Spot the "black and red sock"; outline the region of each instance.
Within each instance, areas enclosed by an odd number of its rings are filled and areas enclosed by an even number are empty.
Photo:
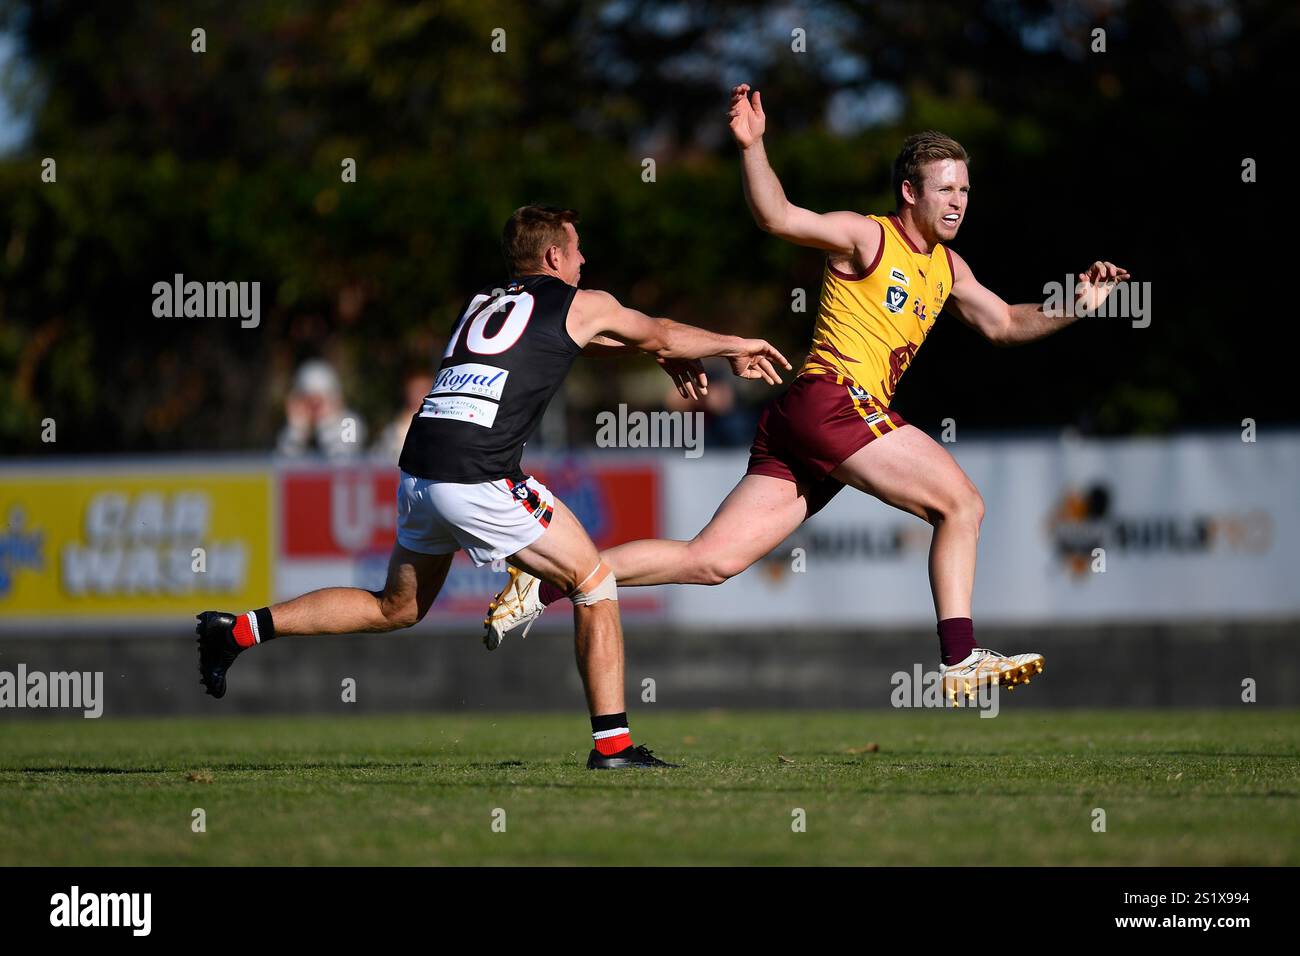
[[[973,622],[970,617],[944,619],[938,622],[938,630],[941,652],[941,659],[944,665],[951,666],[959,663],[967,658],[975,647],[973,632]]]
[[[236,620],[233,633],[236,644],[242,649],[271,640],[276,637],[274,624],[269,608],[264,607],[241,615]]]
[[[595,716],[591,717],[592,734],[595,748],[602,756],[609,756],[616,754],[633,746],[626,712]]]

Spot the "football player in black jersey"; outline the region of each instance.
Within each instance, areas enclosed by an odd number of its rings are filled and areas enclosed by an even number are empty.
[[[628,309],[607,292],[577,289],[584,258],[579,247],[575,211],[528,205],[512,214],[502,239],[511,279],[471,296],[454,327],[433,387],[413,419],[400,460],[397,534],[383,591],[330,587],[242,615],[207,610],[198,616],[200,675],[207,692],[218,699],[226,693],[227,673],[238,653],[279,636],[386,632],[411,626],[421,620],[437,596],[456,551],[463,548],[479,566],[501,559],[560,589],[574,605],[577,659],[592,720],[594,746],[586,764],[593,769],[670,766],[631,742],[624,702],[623,646],[615,580],[579,521],[546,487],[520,469],[522,449],[577,355],[641,351],[655,356],[687,398],[708,388],[699,359],[714,355],[728,359],[736,376],[780,384],[776,366],[792,367],[767,341],[722,335]]]

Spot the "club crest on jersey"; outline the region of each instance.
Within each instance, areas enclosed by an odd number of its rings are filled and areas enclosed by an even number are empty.
[[[902,311],[909,297],[907,290],[899,286],[891,286],[887,289],[883,304],[886,309],[892,313],[898,313]]]
[[[901,270],[897,268],[891,268],[890,273],[890,279],[893,281],[902,283],[910,286],[910,278]]]

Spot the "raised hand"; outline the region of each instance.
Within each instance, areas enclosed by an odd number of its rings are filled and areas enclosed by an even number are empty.
[[[738,146],[744,150],[762,138],[765,130],[765,115],[762,108],[760,92],[753,91],[752,104],[749,95],[751,87],[747,84],[742,84],[733,88],[730,105],[729,118],[729,125]]]
[[[770,385],[780,384],[782,380],[772,364],[777,363],[789,371],[792,367],[782,354],[767,342],[760,339],[745,339],[737,354],[728,357],[733,373],[738,377],[749,379],[762,379]]]
[[[1087,271],[1079,274],[1075,290],[1075,314],[1087,314],[1095,311],[1120,282],[1127,281],[1130,277],[1128,271],[1110,262],[1098,260]]]

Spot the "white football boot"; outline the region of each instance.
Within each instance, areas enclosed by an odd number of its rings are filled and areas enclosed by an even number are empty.
[[[977,647],[960,663],[949,666],[941,664],[940,671],[945,699],[951,702],[953,706],[959,706],[958,694],[962,694],[969,700],[973,700],[981,686],[995,683],[1010,690],[1019,684],[1029,684],[1031,678],[1044,670],[1044,660],[1041,654],[1031,653],[1007,656],[986,648]]]
[[[509,580],[491,602],[484,622],[485,630],[483,641],[488,650],[496,650],[508,634],[522,627],[521,639],[526,636],[535,620],[542,614],[546,607],[540,600],[540,580],[534,576],[514,567],[508,567]]]

